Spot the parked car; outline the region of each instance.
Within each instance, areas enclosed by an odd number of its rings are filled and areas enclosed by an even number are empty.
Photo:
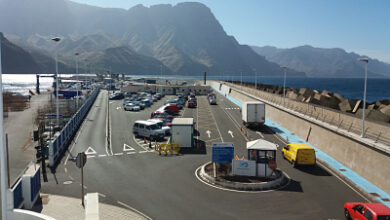
[[[110,101],[111,100],[120,100],[124,98],[124,97],[123,93],[115,93],[109,96]]]
[[[305,144],[301,143],[290,143],[282,149],[282,153],[283,157],[293,164],[294,167],[298,165],[315,165],[316,163],[316,157],[315,152],[313,148]]]
[[[174,112],[174,113],[178,113],[180,110],[180,109],[177,105],[173,104],[168,104],[166,105],[165,105],[161,108],[160,109],[164,110],[168,110]]]
[[[177,104],[177,101],[175,100],[169,100],[165,101],[165,104]]]
[[[142,99],[141,102],[145,104],[146,107],[150,107],[152,104],[152,102],[148,99]]]
[[[127,111],[138,111],[142,108],[141,107],[132,103],[128,103],[124,106],[124,110]]]
[[[344,204],[344,214],[346,218],[346,219],[361,220],[390,220],[390,208],[382,204],[378,203],[364,203],[348,202]]]
[[[188,101],[187,106],[189,108],[194,108],[198,105],[193,101]]]
[[[155,122],[159,127],[159,128],[163,130],[166,136],[170,135],[171,129],[169,126],[166,126],[164,120],[156,119],[150,119],[146,121],[148,121]]]
[[[165,132],[160,128],[159,127],[156,122],[152,122],[148,121],[138,120],[137,122],[136,120],[133,126],[133,133],[134,135],[143,137],[147,138],[151,140],[160,140],[164,139],[165,135]]]
[[[217,103],[216,98],[210,97],[209,100],[209,104],[214,105],[218,104]]]

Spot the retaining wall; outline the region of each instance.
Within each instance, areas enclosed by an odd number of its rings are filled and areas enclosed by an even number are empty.
[[[314,123],[303,116],[298,116],[298,113],[292,113],[276,105],[266,104],[266,117],[276,122],[296,135],[307,141],[355,172],[386,192],[390,194],[390,157],[388,152],[379,150],[379,149],[335,131],[336,127],[331,129],[329,126]],[[250,101],[257,99],[241,92],[250,89],[248,88],[235,88],[225,85],[221,86],[218,82],[212,81],[208,83],[215,88],[225,88],[222,92],[240,101]],[[316,110],[329,117],[339,117],[339,121],[350,116],[335,113],[326,109]],[[258,94],[264,98],[260,101],[266,101],[273,98],[272,94],[264,94],[264,92],[258,91]],[[368,126],[374,127],[377,129],[383,125],[376,127],[368,122]],[[307,104],[303,103],[297,103],[306,107],[309,108]],[[382,132],[388,132],[386,126]],[[310,135],[308,133],[311,128]],[[228,86],[231,89],[226,89]]]

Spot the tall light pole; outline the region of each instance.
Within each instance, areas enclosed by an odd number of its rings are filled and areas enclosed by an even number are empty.
[[[160,90],[162,96],[162,64],[160,64]]]
[[[364,137],[364,133],[365,117],[366,101],[367,82],[368,70],[368,58],[360,58],[359,61],[361,61],[365,62],[365,70],[364,87],[363,104],[362,120],[362,124],[361,137]]]
[[[56,73],[56,126],[59,126],[59,110],[58,93],[59,86],[58,81],[59,81],[58,78],[58,48],[56,44],[56,53],[55,57]],[[58,42],[61,40],[59,37],[54,37],[56,38],[52,38],[53,41]]]
[[[254,69],[255,73],[255,90],[257,90],[257,71],[258,70]]]
[[[0,142],[1,140],[0,147],[0,156],[1,176],[0,174],[1,182],[0,180],[1,186],[1,201],[2,215],[2,219],[7,220],[7,185],[7,171],[6,166],[7,162],[6,161],[6,152],[5,147],[6,147],[4,139],[4,125],[3,112],[3,108],[2,77],[2,73],[1,52],[1,47],[2,35],[0,35],[0,94]]]
[[[285,89],[286,83],[286,71],[287,67],[286,66],[282,66],[282,67],[284,70],[284,74],[283,89],[283,100],[282,104],[284,107],[285,103],[285,99],[286,95]]]
[[[243,87],[242,86],[243,86],[242,83],[243,78],[242,74],[242,70],[241,72],[241,91]]]
[[[79,72],[78,74],[78,57],[79,53],[75,53],[76,61],[76,78],[77,82],[79,78],[78,76]],[[79,98],[79,91],[78,87],[76,87],[77,93],[76,107],[78,110]],[[78,85],[78,82],[77,83]]]

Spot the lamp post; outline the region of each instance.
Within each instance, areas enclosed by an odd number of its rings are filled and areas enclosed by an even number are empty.
[[[242,77],[242,70],[241,73],[241,91],[243,87],[242,86],[242,82],[243,78],[242,80],[243,75]]]
[[[285,90],[286,82],[286,71],[287,67],[285,66],[280,67],[284,69],[284,74],[283,89],[283,100],[282,104],[284,107],[285,103],[285,98],[286,94]]]
[[[364,87],[363,103],[362,120],[362,124],[361,137],[364,137],[365,118],[366,100],[367,83],[368,69],[368,58],[360,58],[359,61],[361,61],[365,62],[365,70]]]
[[[256,69],[254,69],[255,73],[255,90],[257,90],[257,73]]]
[[[2,215],[2,219],[6,220],[7,218],[7,211],[8,213],[7,206],[7,178],[6,159],[7,161],[6,155],[6,151],[5,149],[6,147],[4,139],[4,128],[3,113],[3,109],[2,78],[2,74],[1,53],[1,47],[2,35],[0,35],[0,142],[1,140],[0,147],[0,160],[1,172],[0,176],[1,182],[0,180],[1,188],[1,201]]]
[[[59,126],[59,110],[58,93],[58,87],[59,89],[58,80],[58,48],[56,44],[55,64],[56,66],[56,126]],[[52,38],[53,41],[58,42],[61,40],[59,37],[54,37],[56,38]]]
[[[162,66],[160,63],[160,92],[162,96]]]
[[[79,53],[75,53],[76,61],[76,78],[77,82],[79,78],[78,76],[79,72],[78,74],[78,57]],[[79,98],[79,91],[78,87],[76,87],[77,93],[76,107],[78,110],[79,100],[78,102]]]

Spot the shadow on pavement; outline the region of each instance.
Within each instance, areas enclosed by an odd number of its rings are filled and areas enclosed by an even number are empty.
[[[181,148],[180,150],[180,154],[207,154],[206,145],[206,143],[204,141],[195,139],[195,147],[189,148]]]
[[[279,129],[279,128],[271,126],[268,126],[269,129],[266,130],[270,130],[267,132],[270,132],[271,129],[273,133],[279,133],[277,134],[282,133],[284,132]]]
[[[281,189],[277,190],[280,191],[284,191],[299,192],[303,192],[302,186],[301,185],[299,181],[294,181],[296,180],[291,179],[289,184],[285,187]]]
[[[313,166],[298,166],[295,168],[301,171],[312,175],[319,176],[331,176],[331,174],[319,166],[317,165]]]
[[[270,127],[264,126],[260,126],[262,127],[253,127],[249,128],[251,131],[258,132],[256,131],[260,132],[264,134],[275,134],[275,133]],[[279,128],[278,130],[280,131]]]
[[[200,137],[198,136],[200,136],[200,132],[198,130],[194,129],[194,136]]]

